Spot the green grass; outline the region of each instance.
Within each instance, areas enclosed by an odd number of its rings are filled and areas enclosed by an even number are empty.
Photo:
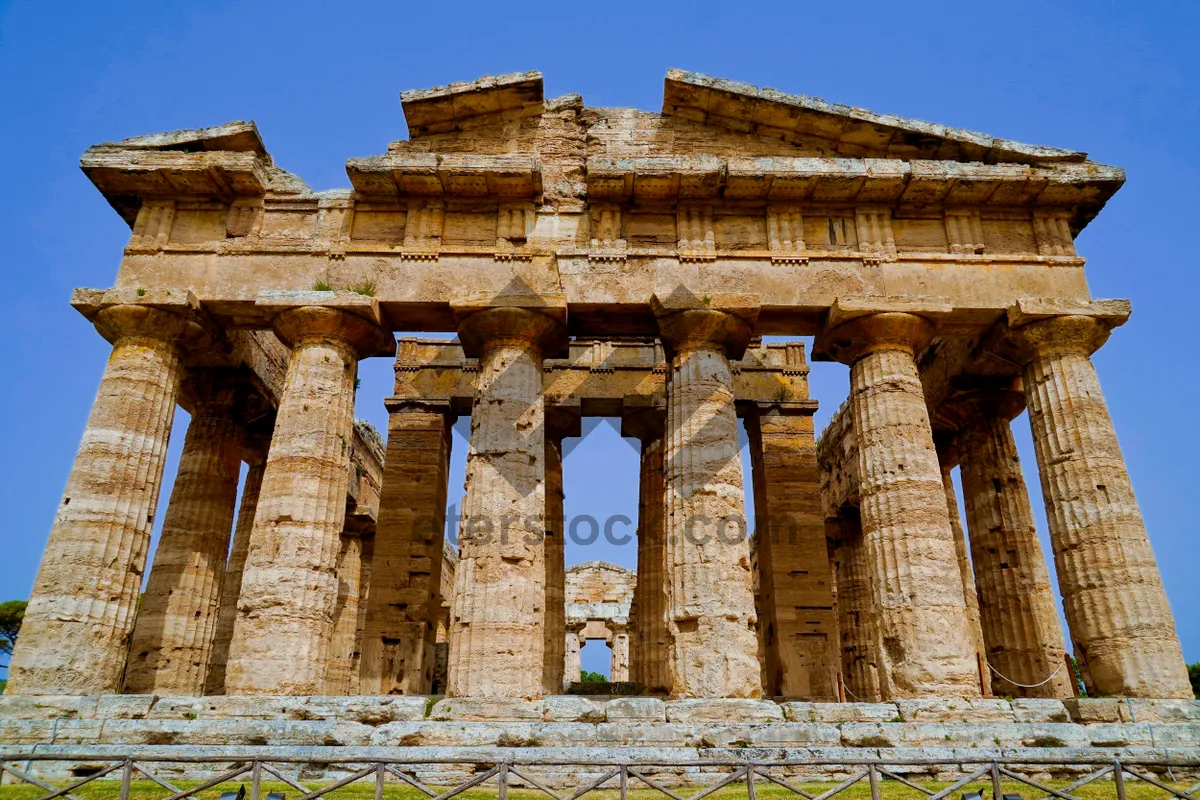
[[[114,800],[119,796],[120,780],[101,779],[77,789],[73,794],[84,800]],[[374,778],[366,777],[355,783],[325,795],[336,800],[374,800]],[[0,785],[0,800],[35,800],[47,793],[40,788],[28,785],[9,785],[13,778],[5,776],[5,785]],[[1132,778],[1126,778],[1126,793],[1128,800],[1165,800],[1170,796],[1160,789]],[[423,793],[390,776],[384,792],[385,800],[428,800]],[[924,795],[895,781],[884,779],[881,783],[881,796],[887,800],[921,800]],[[147,780],[137,780],[131,786],[130,800],[160,800],[168,796],[168,791]],[[1072,793],[1087,800],[1105,800],[1116,797],[1112,782],[1101,779]],[[756,795],[765,800],[788,800],[801,797],[778,785],[766,783],[761,778],[756,781]],[[629,796],[634,800],[663,800],[666,796],[644,786],[635,778],[631,778]],[[1027,800],[1040,798],[1044,794],[1033,787],[1007,781],[1003,785],[1004,793],[1019,793]],[[848,800],[868,800],[871,794],[865,779],[836,796]],[[494,784],[466,791],[458,796],[468,800],[489,800],[498,796]],[[270,791],[286,792],[288,800],[299,800],[300,793],[285,783],[264,781],[262,785],[263,797]],[[240,780],[197,793],[198,800],[218,800],[221,791],[235,791],[244,782]],[[732,785],[709,796],[723,800],[736,800],[747,797],[745,785]],[[547,795],[533,789],[511,788],[508,793],[511,800],[547,800]],[[805,782],[794,784],[814,795],[834,787],[838,782]],[[584,796],[598,800],[617,800],[619,794],[616,789],[606,789]],[[990,781],[978,781],[967,789],[984,790],[986,797],[990,797]],[[919,784],[933,790],[945,788],[950,783],[916,780]],[[702,787],[672,789],[684,798],[698,793]],[[182,789],[199,785],[199,781],[170,781]],[[1060,789],[1067,785],[1068,781],[1051,781],[1050,786]],[[1190,783],[1167,784],[1184,791]],[[323,784],[304,782],[314,790]],[[66,786],[68,782],[54,782],[56,786]],[[950,795],[957,800],[961,790]],[[249,783],[246,775],[247,799],[249,795]],[[570,793],[559,789],[560,795]]]

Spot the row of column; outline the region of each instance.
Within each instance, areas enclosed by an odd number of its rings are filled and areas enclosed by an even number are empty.
[[[328,674],[332,648],[354,649],[362,544],[344,535],[357,361],[386,348],[390,337],[380,326],[377,310],[315,304],[273,309],[274,332],[292,349],[269,447],[243,431],[234,413],[241,387],[218,374],[185,370],[184,358],[202,344],[194,332],[207,327],[196,304],[154,305],[149,300],[115,304],[97,311],[93,322],[114,345],[50,536],[10,668],[8,692],[16,694],[98,694],[124,691],[190,694],[219,691],[240,694],[321,694],[349,677]],[[173,416],[182,384],[194,407],[175,484],[140,612],[137,607]],[[250,463],[231,553],[230,544],[241,460]]]
[[[1023,370],[1024,398],[994,390],[956,399],[960,427],[954,448],[936,449],[915,359],[934,333],[931,323],[911,313],[881,313],[858,318],[827,335],[837,358],[851,365],[851,408],[857,439],[861,503],[856,516],[837,520],[838,603],[847,689],[865,698],[977,694],[990,683],[994,693],[1061,697],[1071,692],[1058,621],[1009,422],[1024,402],[1028,405],[1060,587],[1073,644],[1090,689],[1105,696],[1190,697],[1191,692],[1169,608],[1090,356],[1108,336],[1108,327],[1092,317],[1068,316],[1041,320],[1010,331]],[[960,462],[973,569],[970,574],[948,474],[956,458]]]
[[[359,613],[362,543],[343,535],[357,360],[387,345],[377,316],[316,303],[276,310],[273,328],[293,349],[269,447],[252,456],[230,413],[237,392],[195,375],[194,416],[142,612],[134,618],[172,417],[196,323],[189,311],[129,303],[100,310],[95,323],[115,345],[48,544],[10,672],[9,692],[30,694],[158,691],[304,695],[352,685],[348,665],[361,637],[361,692],[422,693],[432,680],[451,415],[433,404],[407,403],[392,413],[382,515],[371,564],[377,579]],[[1053,607],[1003,404],[973,400],[958,439],[976,589],[982,598],[976,626],[965,567],[965,543],[948,510],[946,462],[935,449],[916,359],[934,333],[931,322],[909,313],[878,313],[852,320],[831,333],[838,358],[851,365],[851,408],[857,433],[861,506],[839,548],[836,612],[827,550],[816,519],[815,458],[800,442],[811,442],[811,417],[779,409],[754,417],[760,513],[789,527],[759,529],[759,621],[745,515],[730,358],[740,357],[754,327],[756,308],[706,297],[704,303],[656,301],[654,312],[670,359],[664,417],[627,418],[627,429],[643,439],[638,585],[633,626],[633,680],[680,697],[833,696],[830,653],[841,629],[849,688],[886,697],[979,695],[981,648],[999,672],[1016,681],[1052,665]],[[560,430],[546,416],[542,387],[543,359],[567,343],[563,323],[542,310],[504,307],[468,313],[458,328],[466,353],[480,358],[449,638],[447,693],[459,696],[534,697],[559,690],[564,662]],[[1173,697],[1190,691],[1162,586],[1090,359],[1108,329],[1090,317],[1061,317],[1018,328],[1028,402],[1068,624],[1091,683],[1103,694]],[[225,571],[240,459],[252,463],[229,570]]]

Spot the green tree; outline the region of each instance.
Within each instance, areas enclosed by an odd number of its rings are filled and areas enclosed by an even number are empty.
[[[609,682],[607,677],[600,673],[583,670],[581,673],[581,682],[586,683],[607,683]]]
[[[0,603],[0,652],[11,656],[25,612],[27,604],[24,600],[11,600]]]
[[[1195,698],[1200,699],[1200,662],[1198,662],[1188,666],[1188,673]]]

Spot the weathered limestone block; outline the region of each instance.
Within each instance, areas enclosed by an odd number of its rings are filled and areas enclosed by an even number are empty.
[[[105,695],[98,699],[96,714],[96,718],[101,720],[116,719],[143,719],[148,718],[158,697],[145,695],[140,696],[126,695]]]
[[[186,292],[145,292],[141,295],[115,290],[105,294],[119,301],[96,312],[92,321],[113,346],[45,551],[10,665],[7,694],[97,694],[119,690],[144,569],[182,371],[180,358],[186,339],[194,342],[203,335],[196,299]]]
[[[667,595],[665,579],[666,535],[664,468],[663,461],[665,410],[657,406],[649,406],[626,413],[622,420],[622,435],[639,438],[641,442],[637,542],[637,580],[635,586],[631,622],[634,628],[634,644],[631,656],[631,680],[646,694],[669,694],[671,687],[668,667],[669,635],[667,619]]]
[[[429,715],[430,720],[476,721],[539,721],[543,719],[545,710],[543,702],[518,699],[453,697],[437,701]]]
[[[760,697],[762,690],[741,465],[729,359],[742,355],[757,317],[756,300],[738,295],[710,298],[706,307],[694,299],[672,295],[663,300],[655,296],[655,311],[661,337],[670,354],[664,469],[667,498],[666,568],[668,592],[669,669],[672,697]]]
[[[666,702],[666,718],[668,722],[692,723],[697,722],[778,722],[784,719],[783,711],[780,705],[771,701],[734,698],[715,698],[709,699],[681,700]]]
[[[446,402],[388,399],[389,426],[380,511],[372,553],[372,581],[364,621],[360,690],[368,693],[391,694],[419,694],[431,691],[438,619],[440,615],[444,527],[453,417]]]
[[[1114,698],[1069,698],[1062,701],[1072,721],[1085,724],[1092,723],[1118,722],[1122,720],[1121,709],[1124,701]]]
[[[1062,723],[1071,721],[1063,702],[1057,699],[1043,698],[1017,698],[1012,701],[1011,706],[1016,722],[1047,722]]]
[[[363,540],[360,532],[348,527],[341,535],[336,571],[338,590],[325,676],[325,694],[334,696],[350,694],[351,689],[351,673],[359,615],[358,610],[361,589],[362,555]]]
[[[6,744],[37,745],[52,741],[63,745],[100,743],[104,724],[101,720],[7,719],[0,718],[0,741]]]
[[[568,629],[565,634],[564,667],[564,686],[581,681],[582,676],[581,659],[581,648],[580,631],[575,629]]]
[[[549,696],[544,699],[544,719],[548,722],[583,722],[596,723],[606,721],[605,703],[578,696]]]
[[[610,677],[612,682],[616,683],[629,682],[629,664],[630,652],[629,635],[625,625],[613,625],[613,629],[610,662]]]
[[[309,697],[301,711],[308,719],[349,720],[373,726],[394,722],[424,720],[428,698],[418,696],[355,696],[351,697]]]
[[[963,489],[982,626],[994,692],[999,695],[1062,698],[1072,696],[1061,631],[1054,598],[1009,420],[1023,409],[1023,398],[1010,392],[971,393],[954,400],[965,423],[957,435]]]
[[[666,707],[664,701],[656,698],[642,697],[621,697],[608,701],[605,705],[606,716],[610,722],[627,721],[666,721]]]
[[[985,639],[981,624],[978,595],[969,548],[955,494],[952,471],[959,458],[958,448],[951,442],[945,441],[945,437],[935,433],[934,439],[941,471],[950,524],[953,535],[961,580],[968,625],[977,656],[982,661],[986,661]],[[984,695],[991,693],[991,673],[986,669],[981,676],[981,684]]]
[[[204,370],[188,377],[187,391],[195,397],[194,411],[187,432],[174,485],[152,567],[133,630],[124,683],[125,693],[203,695],[214,637],[236,503],[240,469],[241,429],[235,414],[239,388],[231,376]]]
[[[701,724],[672,723],[629,721],[611,721],[597,725],[596,740],[599,745],[606,746],[696,747],[702,746],[703,736],[708,726]]]
[[[837,673],[840,667],[840,647],[825,526],[821,511],[820,482],[813,435],[813,403],[779,402],[762,405],[745,419],[753,468],[756,522],[753,546],[758,567],[759,631],[764,650],[763,667],[764,689],[768,695],[832,701],[837,699]]]
[[[793,722],[820,722],[831,723],[854,722],[894,722],[900,719],[897,707],[892,703],[831,703],[787,702],[782,704],[786,719]]]
[[[979,696],[980,688],[975,652],[968,624],[944,489],[915,358],[929,342],[934,328],[927,319],[912,313],[887,312],[858,317],[824,334],[825,341],[838,344],[832,356],[851,365],[851,407],[859,443],[858,458],[863,539],[872,582],[877,628],[876,651],[884,699],[929,696]]]
[[[92,696],[60,696],[50,695],[38,696],[0,695],[0,719],[83,719],[94,718],[99,698]]]
[[[1159,722],[1163,723],[1200,722],[1200,700],[1164,699],[1124,699],[1120,709],[1123,721],[1132,722]]]
[[[119,720],[105,722],[99,740],[100,744],[147,745],[210,745],[218,742],[225,745],[308,746],[364,746],[370,743],[373,728],[359,723],[342,721],[262,720],[163,720]]]
[[[310,695],[323,693],[338,591],[337,560],[345,517],[353,418],[354,389],[359,357],[387,350],[391,340],[380,328],[377,304],[362,296],[343,297],[341,293],[311,292],[292,297],[259,297],[263,304],[292,303],[276,314],[273,325],[278,336],[293,348],[286,383],[280,403],[258,503],[227,666],[226,691],[231,694],[277,694]]]
[[[996,699],[927,698],[929,699],[897,699],[896,705],[902,722],[1012,722],[1016,719],[1010,705],[1006,700]]]
[[[1085,677],[1100,695],[1191,699],[1191,692],[1173,619],[1109,413],[1090,356],[1107,338],[1110,328],[1095,317],[1063,316],[1032,322],[1013,331],[1022,345],[1023,381],[1066,618]]]
[[[243,455],[247,468],[231,546],[222,584],[220,605],[204,692],[207,696],[224,694],[226,668],[245,566],[269,445],[269,436],[251,436],[244,442]]]
[[[544,694],[545,604],[545,433],[542,382],[544,356],[560,350],[567,334],[561,323],[546,313],[507,307],[474,312],[461,323],[458,332],[469,352],[479,354],[480,360],[467,469],[467,491],[463,506],[460,546],[449,635],[448,694],[459,697],[539,697]]]

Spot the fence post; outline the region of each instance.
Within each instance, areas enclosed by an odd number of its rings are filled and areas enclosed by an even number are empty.
[[[991,767],[991,774],[993,790],[993,800],[1003,800],[1003,792],[1002,790],[1000,770],[998,765],[998,761],[993,760]]]
[[[846,703],[846,693],[843,673],[839,670],[837,673],[837,683],[838,703]]]
[[[383,762],[379,762],[376,767],[375,796],[375,800],[383,800],[384,794],[385,774],[386,776],[385,766]]]
[[[498,800],[507,800],[508,794],[508,764],[502,761],[499,766],[498,795]]]
[[[129,800],[131,786],[133,767],[133,763],[132,758],[127,758],[124,763],[122,774],[120,793],[120,800]]]
[[[1114,761],[1114,783],[1116,792],[1117,800],[1126,800],[1126,795],[1123,772],[1123,767],[1118,757]]]
[[[619,768],[620,800],[627,800],[628,786],[628,765],[622,764]],[[753,800],[752,796],[749,800]]]
[[[748,800],[756,800],[756,789],[754,781],[754,764],[749,764],[746,768],[746,774],[747,794]]]
[[[256,758],[253,763],[251,774],[251,800],[260,800],[261,790],[261,782],[262,766],[261,761]]]
[[[868,767],[868,774],[871,796],[872,800],[880,800],[880,793],[877,769],[876,764],[870,764]]]

